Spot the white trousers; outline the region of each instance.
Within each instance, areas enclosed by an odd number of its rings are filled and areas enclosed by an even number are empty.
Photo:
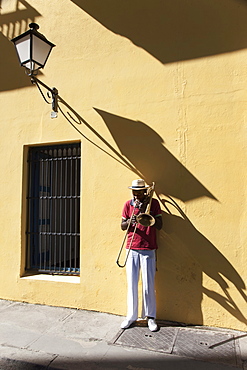
[[[155,277],[156,267],[155,250],[130,250],[130,251],[126,265],[127,282],[128,286],[127,295],[127,319],[135,321],[138,317],[138,285],[140,270],[141,268],[142,278],[142,318],[147,317],[156,317],[156,308],[155,285]]]

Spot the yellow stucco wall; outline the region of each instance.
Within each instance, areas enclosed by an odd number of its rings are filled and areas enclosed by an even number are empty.
[[[128,187],[133,179],[142,176],[149,183],[156,181],[156,195],[162,203],[164,226],[159,235],[158,270],[156,279],[157,295],[157,317],[162,319],[245,330],[247,321],[246,299],[247,263],[246,201],[247,43],[247,3],[239,0],[194,0],[188,1],[176,0],[158,1],[138,0],[133,2],[85,0],[2,0],[0,22],[1,66],[0,93],[1,149],[0,163],[1,211],[0,256],[0,298],[101,311],[126,315],[126,285],[124,269],[119,269],[115,262],[123,237],[120,227],[121,212],[124,201],[130,197]],[[27,177],[26,154],[29,145],[78,141],[82,144],[81,203],[81,276],[75,279],[58,278],[42,279],[23,278],[25,263],[26,181]],[[47,85],[57,87],[60,95],[80,117],[81,124],[70,125],[60,112],[57,119],[50,120],[50,109],[19,65],[10,39],[27,30],[31,21],[38,23],[43,34],[56,45],[40,77]]]

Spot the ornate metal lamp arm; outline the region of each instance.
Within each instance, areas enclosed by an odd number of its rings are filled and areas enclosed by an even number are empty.
[[[31,77],[31,82],[36,85],[38,89],[46,103],[51,104],[52,104],[52,107],[51,118],[55,118],[57,117],[58,109],[58,100],[59,98],[58,91],[55,87],[51,88],[41,81],[36,77],[33,74]],[[43,92],[40,86],[44,87],[47,91],[47,95],[50,100],[51,98],[51,102],[48,101]]]

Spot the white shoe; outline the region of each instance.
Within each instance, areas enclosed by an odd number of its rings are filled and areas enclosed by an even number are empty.
[[[131,320],[127,319],[123,321],[121,325],[122,330],[123,329],[126,329],[130,327],[131,325],[135,320]]]
[[[148,326],[150,330],[151,331],[153,332],[158,330],[158,325],[156,323],[155,319],[153,319],[149,318],[148,321]]]

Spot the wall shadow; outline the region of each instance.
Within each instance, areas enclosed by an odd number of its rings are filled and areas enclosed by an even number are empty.
[[[82,9],[104,26],[113,32],[127,38],[132,41],[135,45],[144,49],[162,63],[168,63],[224,53],[247,48],[247,4],[245,0],[154,0],[117,1],[113,0],[106,0],[101,2],[97,0],[71,0]]]
[[[148,184],[155,180],[155,184],[156,193],[160,195],[162,194],[172,196],[185,202],[197,198],[205,196],[216,200],[213,194],[202,185],[199,180],[194,177],[166,148],[163,140],[156,132],[143,122],[130,120],[98,109],[94,108],[100,115],[104,121],[119,149],[121,153],[138,171]]]
[[[0,67],[0,91],[6,91],[29,86],[31,87],[30,81],[27,77],[22,68],[20,68],[18,60],[13,43],[9,41],[17,35],[22,33],[29,29],[29,23],[34,22],[37,17],[42,15],[36,10],[25,0],[16,0],[16,10],[10,13],[0,15],[0,27],[1,31],[0,36],[0,46],[1,50]]]
[[[114,160],[115,160],[128,169],[133,172],[140,176],[140,174],[136,168],[123,156],[102,136],[76,111],[60,96],[58,94],[58,108],[64,117],[77,132],[85,139],[90,143],[100,150],[105,154],[109,156]],[[97,145],[95,141],[91,139],[82,132],[82,129],[79,129],[80,125],[87,127],[95,136],[95,137],[99,139],[104,146]]]
[[[155,181],[155,191],[168,212],[163,212],[164,225],[159,238],[157,285],[157,302],[158,306],[157,313],[159,318],[168,318],[167,313],[175,315],[169,319],[196,324],[203,324],[203,318],[201,310],[201,302],[203,293],[218,303],[233,316],[242,322],[247,323],[247,319],[243,315],[230,295],[227,280],[231,282],[246,302],[245,284],[241,277],[230,263],[207,238],[200,233],[192,224],[172,197],[176,197],[184,202],[203,196],[216,200],[212,193],[202,185],[164,146],[163,139],[153,130],[145,124],[114,115],[104,111],[96,109],[104,121],[119,149],[121,154],[133,165],[148,183]],[[204,288],[202,278],[204,273],[219,285],[222,291],[222,295]],[[172,211],[168,208],[168,204],[172,207]]]
[[[247,297],[245,292],[246,286],[244,281],[232,265],[216,247],[203,235],[198,231],[179,207],[175,201],[170,198],[169,200],[165,199],[160,199],[168,212],[163,212],[163,216],[164,226],[161,232],[160,239],[160,248],[158,251],[158,259],[157,288],[160,313],[162,315],[162,309],[169,310],[176,313],[179,322],[182,318],[186,323],[203,324],[203,319],[201,309],[201,301],[204,294],[215,301],[239,321],[247,324],[247,319],[240,310],[231,296],[229,288],[229,281],[233,285],[247,303]],[[202,272],[216,282],[223,292],[220,294],[203,286],[202,277]]]

